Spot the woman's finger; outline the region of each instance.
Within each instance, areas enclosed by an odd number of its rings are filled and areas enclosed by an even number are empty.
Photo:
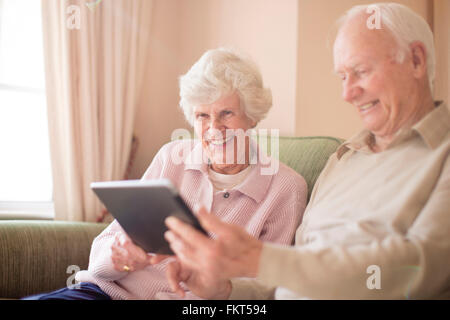
[[[152,256],[146,253],[142,248],[137,246],[126,234],[122,233],[117,235],[113,246],[116,251],[120,251],[124,258],[126,266],[132,266],[138,269],[142,269],[141,268],[151,264],[151,260]]]
[[[119,258],[111,257],[111,259],[113,263],[113,267],[115,270],[123,272],[124,271],[133,271],[134,269],[134,267],[133,266],[126,263],[121,259]]]
[[[150,256],[150,264],[157,264],[161,262],[166,259],[173,257],[172,255],[168,255],[157,254]]]
[[[125,262],[128,260],[128,251],[123,248],[119,246],[113,244],[111,247],[111,256],[116,258],[116,260],[119,260]]]
[[[133,243],[127,243],[125,247],[131,260],[141,263],[149,262],[150,258],[146,252],[141,248],[137,246]]]

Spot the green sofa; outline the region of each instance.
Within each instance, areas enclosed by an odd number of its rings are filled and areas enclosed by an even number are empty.
[[[93,240],[107,225],[101,224],[78,222],[71,222],[28,220],[0,220],[0,299],[15,299],[32,294],[54,290],[73,283],[74,272],[87,268],[91,244]],[[308,199],[315,182],[329,157],[343,141],[330,137],[280,137],[279,144],[279,159],[302,175],[308,183],[309,192]]]

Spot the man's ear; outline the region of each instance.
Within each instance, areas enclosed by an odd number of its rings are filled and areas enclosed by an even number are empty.
[[[425,46],[422,42],[418,41],[415,41],[410,44],[410,48],[412,56],[413,72],[414,76],[419,79],[427,75],[427,52]]]

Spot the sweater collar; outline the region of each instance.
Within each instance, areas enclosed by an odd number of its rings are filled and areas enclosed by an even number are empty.
[[[450,129],[450,114],[446,105],[441,101],[437,101],[435,104],[435,109],[426,115],[414,125],[412,127],[400,129],[395,135],[393,141],[389,144],[388,149],[405,141],[415,135],[419,135],[430,149],[434,149],[440,145],[445,139]],[[337,156],[339,160],[347,151],[351,150],[366,153],[374,153],[369,146],[375,142],[375,135],[368,130],[364,130],[362,131],[345,142],[337,149]]]
[[[254,167],[244,181],[234,189],[252,198],[258,203],[262,201],[268,190],[273,176],[279,170],[273,170],[273,168],[279,168],[279,163],[274,159],[268,156],[258,145],[254,139],[250,138],[250,151],[251,149],[250,164],[254,165]],[[204,151],[200,140],[197,140],[190,154],[186,157],[185,170],[193,170],[201,172],[206,178],[208,175],[208,171],[209,159]]]

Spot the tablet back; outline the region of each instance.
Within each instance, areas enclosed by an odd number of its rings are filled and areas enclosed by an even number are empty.
[[[173,254],[167,242],[164,238],[164,232],[168,230],[163,221],[169,216],[175,216],[181,220],[192,225],[206,234],[195,217],[179,195],[169,179],[160,179],[158,180],[133,180],[91,183],[91,187],[108,210],[114,217],[132,240],[145,251],[150,253],[169,254]]]

